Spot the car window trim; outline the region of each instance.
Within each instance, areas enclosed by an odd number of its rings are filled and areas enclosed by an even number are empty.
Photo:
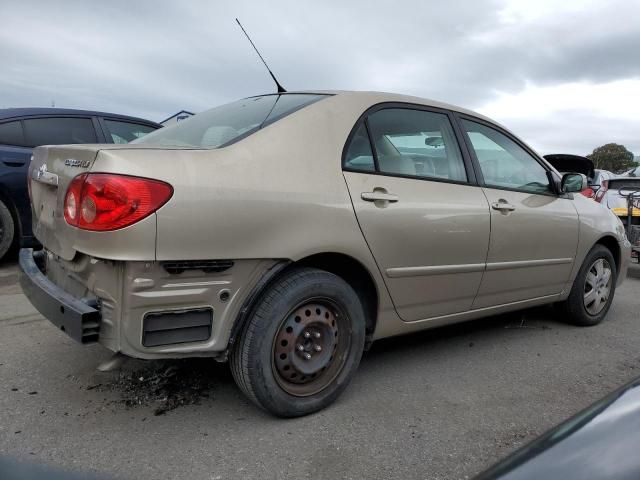
[[[105,130],[101,122],[101,117],[95,116],[91,118],[96,132],[96,136],[99,143],[113,143],[108,141],[107,133]]]
[[[374,172],[379,172],[379,163],[377,151],[374,147],[373,139],[370,132],[368,117],[365,117],[361,125],[364,125],[365,130],[372,154],[374,165]]]
[[[341,165],[343,171],[376,175],[411,179],[472,186],[479,186],[471,158],[466,150],[466,145],[462,140],[452,111],[446,109],[407,102],[383,102],[372,105],[368,108],[359,116],[346,139],[342,152]],[[372,114],[384,109],[398,109],[417,110],[446,115],[451,125],[455,141],[456,141],[460,152],[467,179],[463,181],[436,177],[430,177],[384,172],[379,171],[377,156],[377,151],[370,133],[368,122],[368,117]],[[351,141],[362,123],[366,124],[365,125],[374,157],[375,171],[368,171],[346,166],[346,161],[347,151]]]
[[[482,173],[481,167],[471,140],[462,123],[462,120],[467,120],[495,130],[510,139],[524,150],[546,171],[548,180],[550,174],[555,178],[556,176],[543,159],[522,141],[511,133],[498,125],[481,118],[467,114],[458,112],[454,112],[454,116],[467,146],[472,163],[478,179],[478,184],[484,188],[489,188],[493,189],[556,197],[566,197],[560,192],[556,191],[556,185],[550,181],[551,192],[533,192],[529,190],[487,184]]]

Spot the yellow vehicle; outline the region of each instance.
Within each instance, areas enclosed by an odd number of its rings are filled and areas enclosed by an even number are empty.
[[[596,193],[595,198],[596,201],[605,205],[618,217],[625,226],[626,233],[632,247],[631,254],[636,261],[640,262],[640,179],[632,175],[630,176],[619,176],[603,181],[601,189]]]

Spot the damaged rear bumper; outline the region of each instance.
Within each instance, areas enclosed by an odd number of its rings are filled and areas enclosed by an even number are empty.
[[[110,351],[141,359],[174,358],[197,356],[225,357],[234,326],[246,307],[245,299],[250,298],[255,287],[279,261],[267,259],[254,259],[191,261],[118,261],[96,258],[78,252],[73,260],[64,260],[46,249],[36,252],[30,249],[22,249],[20,253],[21,285],[26,296],[41,314],[74,339],[84,344],[98,342]]]
[[[38,311],[46,318],[72,338],[83,344],[94,343],[98,341],[101,316],[96,300],[84,299],[77,299],[59,287],[46,277],[41,270],[44,264],[45,256],[43,251],[34,251],[30,248],[22,248],[19,255],[20,281],[23,292]]]

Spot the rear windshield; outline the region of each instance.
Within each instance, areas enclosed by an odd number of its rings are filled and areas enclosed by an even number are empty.
[[[211,109],[180,122],[173,126],[162,128],[130,143],[138,144],[152,144],[164,146],[181,146],[191,148],[213,149],[229,145],[286,116],[327,96],[316,94],[283,94],[279,95],[268,95],[248,98]]]

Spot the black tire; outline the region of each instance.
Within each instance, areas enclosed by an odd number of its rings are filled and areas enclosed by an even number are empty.
[[[15,236],[15,225],[13,217],[7,206],[0,200],[0,261],[6,255],[14,244]]]
[[[286,272],[272,283],[259,300],[235,344],[230,357],[231,371],[238,386],[254,404],[277,416],[294,417],[310,414],[328,406],[343,392],[357,369],[363,352],[365,337],[365,317],[363,307],[356,293],[347,282],[332,273],[310,268],[297,268]],[[329,318],[330,310],[335,316],[334,324],[340,326],[340,336],[337,326],[334,335],[330,332],[317,341],[330,341],[335,343],[332,348],[327,348],[311,360],[321,360],[327,351],[333,352],[330,359],[324,358],[324,362],[330,362],[320,371],[313,374],[314,380],[298,385],[284,376],[277,350],[284,341],[275,342],[284,334],[283,327],[293,321],[298,322],[305,336],[314,325],[313,321],[324,322],[323,318]],[[307,355],[292,346],[300,347],[301,330],[290,334],[296,339],[290,343],[294,351],[289,354],[298,365],[307,366],[297,355]],[[304,311],[309,318],[298,318],[297,311]],[[312,305],[314,311],[311,315],[307,305]],[[286,332],[292,332],[291,326],[286,326]],[[343,342],[338,349],[338,339]],[[298,389],[307,391],[298,394]],[[323,329],[325,323],[318,323]]]
[[[617,277],[617,270],[614,258],[610,250],[602,245],[597,244],[593,247],[586,257],[575,280],[568,298],[564,301],[558,304],[559,310],[562,315],[562,320],[578,326],[593,326],[599,324],[605,317],[610,307],[614,297]],[[590,313],[585,305],[585,292],[588,288],[586,285],[587,277],[595,263],[600,260],[606,261],[611,271],[609,293],[606,300],[598,313]]]

